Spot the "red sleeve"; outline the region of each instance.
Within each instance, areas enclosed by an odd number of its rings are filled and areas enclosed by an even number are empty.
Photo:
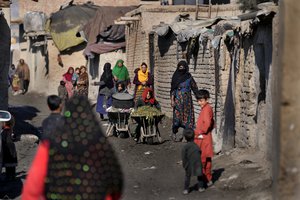
[[[213,111],[210,105],[206,105],[208,106],[205,106],[201,112],[200,111],[199,117],[197,121],[195,132],[195,137],[196,139],[199,135],[200,134],[208,134],[208,133],[213,126],[214,125],[213,116]]]
[[[206,108],[206,109],[203,110],[204,114],[203,112],[202,118],[203,116],[201,126],[199,127],[200,131],[200,134],[208,134],[209,131],[213,125],[213,113],[212,109],[208,104]]]
[[[117,200],[121,199],[121,195],[119,194],[112,195],[108,194],[105,198],[105,200]]]
[[[24,185],[21,198],[23,200],[39,200],[44,199],[44,181],[47,173],[48,155],[49,143],[47,142],[43,142],[39,146],[31,167],[29,171],[25,182]]]

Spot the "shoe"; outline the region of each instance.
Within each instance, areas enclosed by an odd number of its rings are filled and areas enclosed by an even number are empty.
[[[200,193],[205,191],[205,188],[200,188],[199,187],[198,192],[200,192]]]
[[[214,184],[212,183],[214,182],[210,181],[208,182],[207,183],[207,187],[210,187]]]
[[[185,195],[186,195],[190,192],[188,190],[184,190],[183,193]]]

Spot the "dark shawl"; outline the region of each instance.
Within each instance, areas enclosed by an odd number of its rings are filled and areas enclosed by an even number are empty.
[[[105,87],[106,87],[110,89],[114,87],[113,77],[111,68],[111,64],[109,63],[105,63],[104,67],[103,68],[103,72],[101,76],[100,81],[104,81],[105,85],[101,86],[100,86],[99,90],[100,90]]]
[[[178,88],[179,84],[185,81],[190,78],[191,78],[191,74],[189,73],[189,69],[188,65],[186,61],[180,61],[177,66],[177,68],[172,77],[171,88],[171,93],[176,89]],[[185,68],[181,70],[179,70],[179,68],[180,66],[182,66]]]
[[[50,147],[49,152],[48,170],[46,179],[45,194],[46,199],[84,199],[95,200],[104,199],[108,194],[117,195],[121,195],[123,186],[123,176],[120,165],[112,147],[105,136],[102,129],[97,121],[91,106],[86,96],[75,96],[66,102],[64,114],[65,118],[63,127],[57,128],[55,133],[49,136]]]

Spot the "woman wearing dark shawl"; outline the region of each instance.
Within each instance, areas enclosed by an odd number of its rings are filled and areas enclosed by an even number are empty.
[[[114,91],[114,85],[112,72],[110,63],[105,63],[104,67],[103,68],[103,72],[100,79],[100,82],[94,82],[94,85],[99,85],[99,89],[97,101],[96,111],[100,114],[100,118],[103,119],[104,119],[104,115],[106,115],[107,114],[106,109],[112,105],[112,95]]]
[[[115,82],[124,82],[127,88],[128,85],[130,88],[130,79],[128,71],[125,65],[124,66],[124,61],[120,59],[120,60],[117,61],[112,71],[112,72],[114,79]]]
[[[88,96],[88,91],[89,81],[88,74],[86,70],[86,67],[85,66],[81,66],[80,69],[80,73],[77,84],[78,95]]]
[[[177,68],[173,75],[171,85],[171,89],[170,93],[171,99],[171,105],[173,108],[173,118],[172,133],[171,137],[175,142],[176,138],[176,134],[179,128],[194,128],[195,123],[194,110],[191,92],[192,90],[195,95],[198,90],[197,84],[196,83],[189,71],[188,65],[186,61],[180,61],[177,66]]]
[[[22,200],[55,199],[63,199],[118,200],[121,196],[123,185],[123,175],[117,158],[111,146],[108,142],[92,111],[90,104],[86,96],[75,96],[66,103],[65,113],[64,126],[56,129],[56,131],[40,144],[24,185],[22,195]]]

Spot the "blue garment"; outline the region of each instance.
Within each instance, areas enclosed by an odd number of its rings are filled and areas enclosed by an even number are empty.
[[[112,104],[112,97],[110,96],[111,97],[107,97],[104,95],[100,95],[102,94],[98,95],[96,108],[96,112],[100,113],[101,114],[107,114],[106,109],[110,107]]]

